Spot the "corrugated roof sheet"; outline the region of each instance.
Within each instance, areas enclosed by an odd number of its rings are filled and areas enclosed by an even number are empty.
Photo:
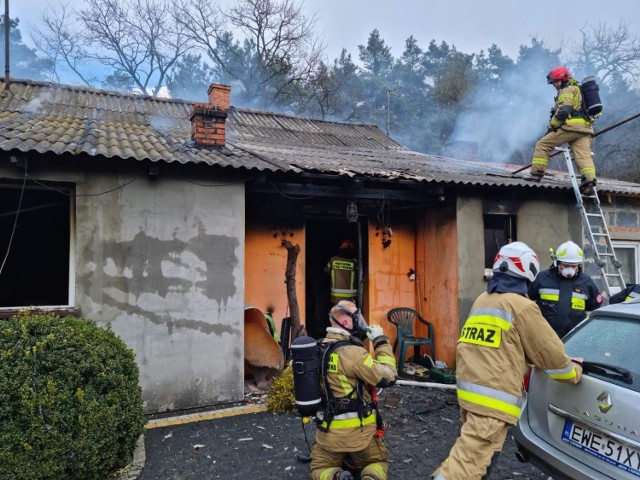
[[[10,93],[0,97],[0,150],[30,152],[115,157],[128,159],[216,165],[227,167],[296,173],[311,172],[347,175],[363,175],[373,178],[396,179],[470,186],[523,186],[542,189],[566,189],[570,187],[568,174],[552,170],[540,185],[523,180],[523,175],[511,175],[520,166],[453,159],[412,152],[391,139],[377,126],[317,120],[269,112],[232,108],[227,119],[227,146],[222,149],[196,147],[191,141],[191,128],[189,117],[194,102],[159,98],[42,82],[16,80],[11,83]],[[640,184],[599,178],[600,191],[640,196]]]

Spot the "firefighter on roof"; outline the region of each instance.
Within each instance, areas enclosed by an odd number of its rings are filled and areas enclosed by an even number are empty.
[[[548,269],[540,273],[529,288],[529,298],[537,303],[543,315],[560,338],[565,335],[575,326],[586,318],[587,312],[600,307],[602,303],[602,296],[593,280],[582,271],[584,256],[582,249],[572,241],[567,241],[560,245],[553,256],[553,265]]]
[[[451,450],[449,456],[432,475],[436,480],[478,480],[484,477],[494,458],[502,449],[509,426],[517,423],[525,399],[522,388],[523,378],[530,364],[544,371],[553,379],[578,384],[582,371],[580,366],[574,364],[566,354],[562,342],[544,319],[535,303],[526,297],[528,284],[534,280],[539,270],[538,256],[523,242],[514,242],[501,248],[494,261],[492,278],[487,288],[475,301],[458,340],[456,362],[457,392],[460,408],[462,425],[460,435]]]
[[[547,83],[553,85],[557,92],[546,134],[537,142],[534,151],[529,180],[539,182],[545,174],[549,157],[555,147],[568,143],[581,175],[581,183],[580,187],[583,194],[587,195],[592,193],[592,187],[596,185],[596,171],[591,155],[591,141],[593,130],[594,117],[589,115],[583,107],[582,94],[577,81],[572,78],[567,67],[559,66],[550,71],[547,77]]]
[[[358,295],[357,284],[357,264],[354,258],[354,247],[353,242],[349,239],[345,239],[340,244],[338,254],[330,259],[325,268],[325,272],[330,273],[331,291],[331,302],[335,304],[342,300],[349,300],[356,303]]]
[[[380,326],[367,327],[362,316],[354,303],[349,301],[341,301],[330,310],[330,326],[322,343],[344,342],[344,345],[327,350],[329,357],[323,363],[324,374],[322,389],[325,394],[322,411],[318,413],[316,440],[312,447],[310,471],[312,480],[347,480],[355,478],[350,472],[343,469],[343,463],[348,455],[350,463],[358,473],[361,480],[387,480],[388,450],[382,435],[383,431],[380,415],[372,398],[376,386],[385,387],[394,383],[397,375],[396,364],[392,349]],[[375,358],[371,356],[358,337],[364,338],[363,332],[371,341],[375,352]]]

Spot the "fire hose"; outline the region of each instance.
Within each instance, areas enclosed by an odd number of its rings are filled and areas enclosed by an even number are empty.
[[[627,118],[613,124],[591,135],[593,139],[594,138],[609,131],[622,125],[636,118],[640,117],[640,113],[636,114],[631,116]],[[531,167],[531,164],[529,164],[516,170],[510,174],[514,175],[526,169]],[[551,158],[556,155],[562,152],[559,151],[552,153],[549,158]]]

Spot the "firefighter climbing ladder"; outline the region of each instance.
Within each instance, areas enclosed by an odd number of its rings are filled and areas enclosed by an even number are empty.
[[[621,269],[621,263],[616,257],[595,185],[590,194],[586,195],[581,194],[578,180],[576,176],[570,152],[568,147],[556,147],[556,150],[563,152],[577,202],[577,207],[580,211],[589,240],[594,251],[596,265],[600,268],[606,293],[610,296],[610,280],[616,279],[618,287],[625,288],[625,284]],[[609,261],[616,273],[611,273],[607,268],[607,261]]]

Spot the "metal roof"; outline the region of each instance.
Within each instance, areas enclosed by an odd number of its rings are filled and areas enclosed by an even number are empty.
[[[551,170],[540,185],[525,181],[524,174],[511,175],[520,165],[468,161],[413,152],[394,141],[375,125],[335,122],[232,107],[227,118],[227,140],[225,148],[203,148],[192,144],[189,118],[194,102],[153,97],[36,81],[13,80],[8,94],[0,96],[0,150],[13,151],[112,157],[128,159],[201,164],[264,171],[294,173],[307,172],[468,186],[518,186],[540,189],[570,189],[568,174]],[[630,195],[640,195],[640,184],[599,178],[599,191]]]

